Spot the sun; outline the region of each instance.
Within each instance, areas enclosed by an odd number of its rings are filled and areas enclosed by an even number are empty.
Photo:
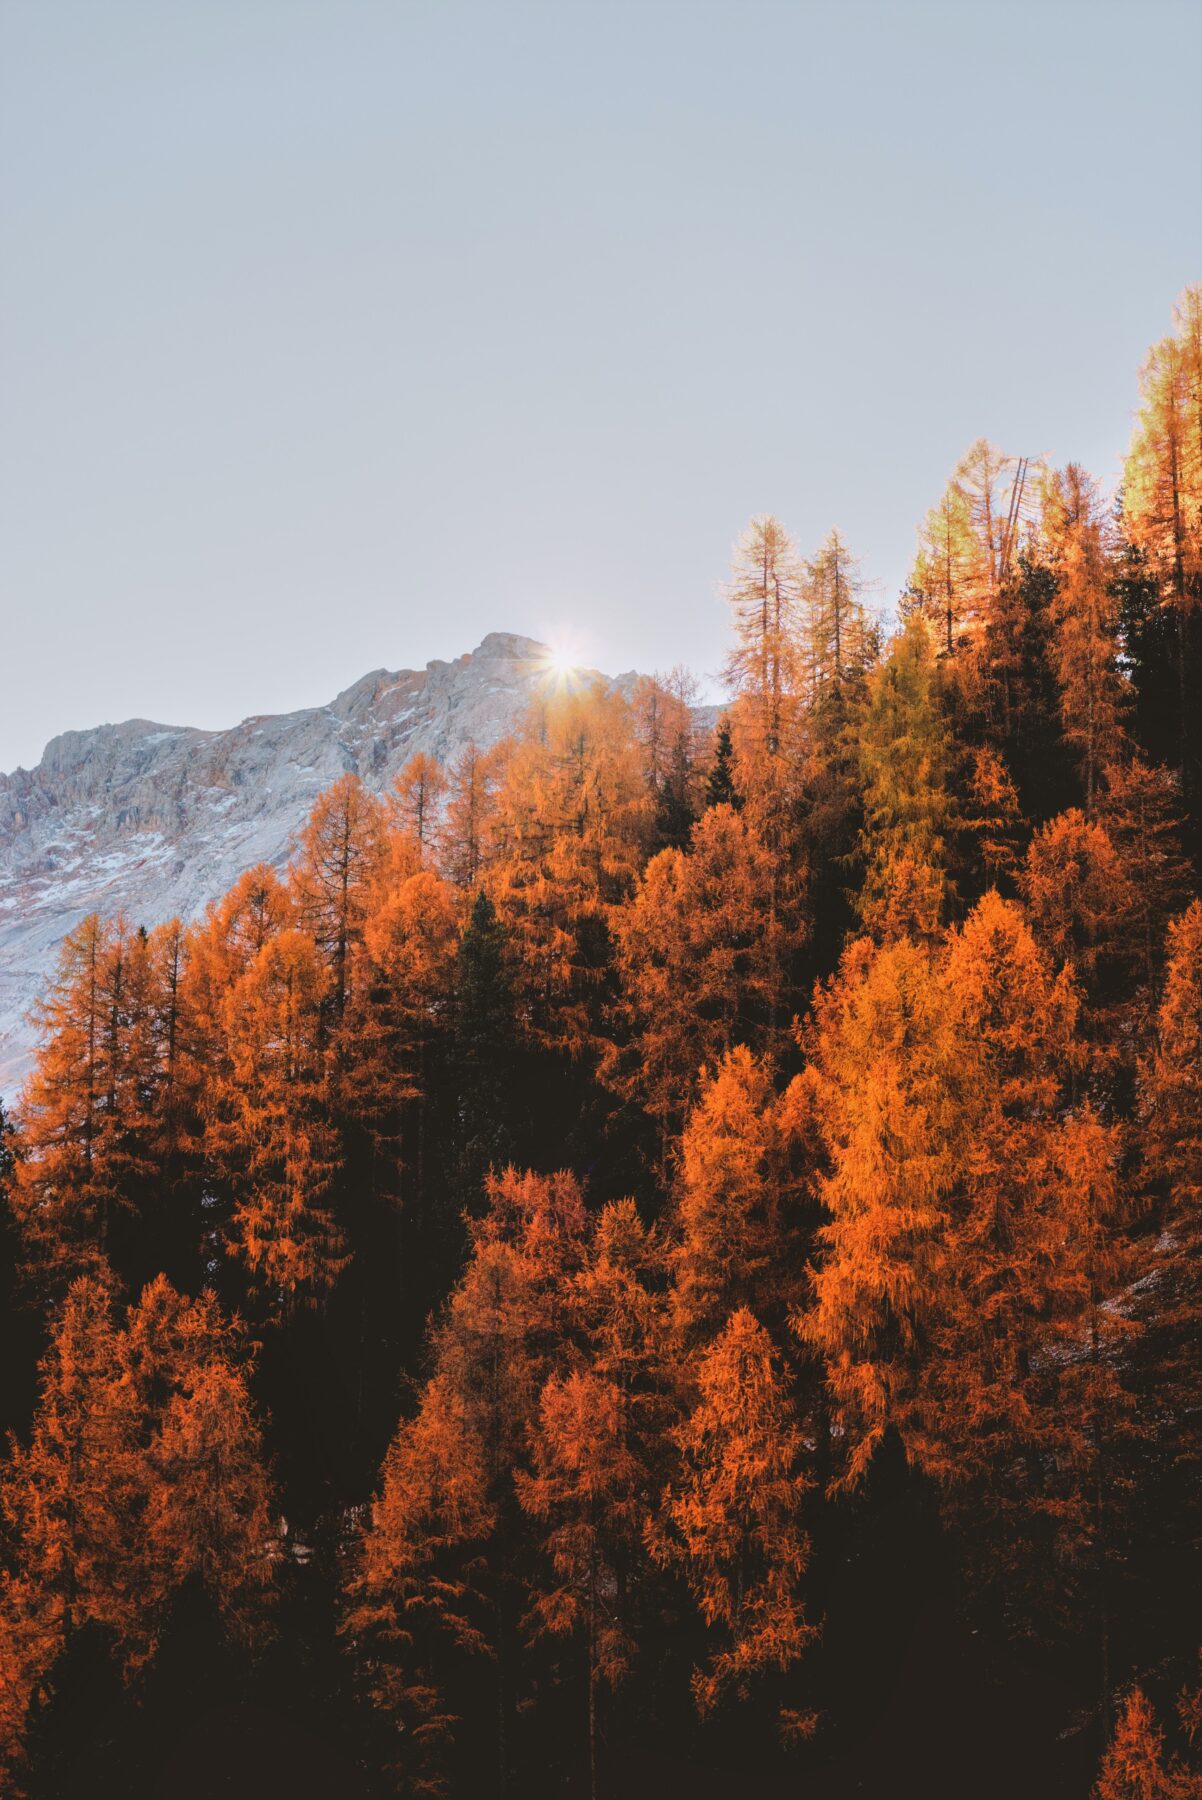
[[[542,664],[543,671],[548,680],[559,686],[570,685],[580,673],[582,662],[579,646],[570,637],[556,637],[547,645]]]

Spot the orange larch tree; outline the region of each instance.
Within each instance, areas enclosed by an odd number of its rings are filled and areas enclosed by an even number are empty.
[[[1202,1461],[1202,1379],[1196,1351],[1202,1319],[1202,902],[1195,900],[1169,928],[1167,965],[1153,1048],[1140,1067],[1139,1124],[1144,1160],[1156,1218],[1161,1226],[1150,1264],[1156,1276],[1146,1323],[1156,1349],[1149,1406],[1161,1416],[1166,1440],[1172,1443],[1174,1461],[1195,1490]]]
[[[640,1618],[642,1547],[650,1494],[662,1478],[663,1436],[671,1412],[665,1373],[664,1265],[657,1235],[644,1227],[632,1200],[607,1204],[594,1224],[584,1264],[573,1281],[573,1338],[560,1352],[567,1367],[547,1378],[530,1431],[530,1466],[514,1473],[521,1508],[543,1529],[539,1544],[541,1567],[533,1582],[528,1625],[535,1637],[584,1641],[590,1794],[598,1791],[604,1701],[626,1679],[637,1653]]]
[[[294,898],[274,868],[260,863],[245,872],[218,902],[211,904],[190,938],[185,984],[202,1041],[220,1038],[222,1031],[221,1013],[227,990],[249,967],[269,940],[297,922]]]
[[[127,1651],[137,1643],[139,1619],[138,1596],[132,1574],[135,1522],[140,1491],[136,1404],[120,1382],[110,1286],[104,1279],[81,1275],[67,1289],[40,1372],[39,1402],[28,1444],[11,1441],[8,1461],[0,1471],[0,1511],[11,1556],[0,1590],[0,1660],[6,1676],[0,1708],[0,1767],[20,1766],[30,1709],[47,1692],[46,1682],[71,1633],[90,1623],[108,1630]]]
[[[224,1010],[230,1067],[218,1090],[209,1132],[211,1150],[234,1198],[229,1244],[275,1311],[320,1298],[333,1286],[348,1254],[330,1200],[338,1165],[338,1143],[328,1113],[324,1060],[324,1012],[334,977],[310,936],[288,928],[269,940],[228,994]]]
[[[724,717],[733,750],[733,779],[740,800],[750,811],[761,834],[776,853],[783,855],[792,845],[804,750],[805,655],[801,611],[805,571],[796,543],[779,520],[767,515],[754,518],[735,547],[727,593],[733,620],[734,644],[726,659],[725,678],[734,698]]]
[[[821,715],[828,707],[830,698],[849,681],[861,676],[875,661],[879,648],[879,631],[864,602],[865,586],[858,563],[838,529],[832,529],[805,569],[800,602],[801,637],[804,678],[804,703],[809,716]]]
[[[778,519],[765,515],[754,518],[736,545],[727,593],[733,616],[735,643],[727,658],[726,676],[731,689],[744,700],[737,717],[736,748],[745,763],[760,755],[774,760],[788,749],[792,732],[801,670],[799,623],[803,569],[796,543]]]
[[[384,864],[384,808],[355,775],[348,772],[319,796],[298,839],[297,854],[289,875],[298,921],[325,956],[331,974],[324,1005],[334,1031],[341,1024],[350,995],[355,955],[373,884]]]
[[[643,860],[653,818],[652,801],[642,776],[629,706],[620,694],[600,685],[549,696],[534,709],[507,760],[498,795],[493,857],[485,884],[514,943],[514,983],[521,1016],[535,1043],[575,1058],[595,1050],[602,1039],[602,1016],[610,957],[608,909],[628,896]]]
[[[1190,1773],[1177,1759],[1171,1758],[1165,1750],[1164,1733],[1143,1690],[1137,1685],[1129,1690],[1101,1766],[1090,1800],[1198,1800],[1202,1793],[1202,1776]]]
[[[1116,922],[1129,910],[1132,900],[1126,877],[1113,843],[1102,824],[1091,823],[1079,809],[1071,809],[1048,822],[1033,838],[1021,878],[1023,895],[1037,936],[1057,962],[1070,962],[1089,993],[1101,982],[1116,950]]]
[[[830,1165],[819,1186],[831,1217],[802,1330],[825,1356],[831,1392],[846,1434],[845,1482],[859,1481],[887,1425],[896,1426],[911,1457],[940,1483],[953,1510],[961,1493],[1001,1521],[992,1538],[1013,1548],[1040,1535],[1089,1573],[1101,1554],[1095,1501],[1104,1440],[1125,1427],[1126,1405],[1111,1352],[1125,1322],[1104,1304],[1121,1280],[1117,1132],[1085,1107],[1066,1105],[1082,1051],[1076,1039],[1077,997],[1068,974],[1057,974],[1015,905],[991,893],[983,899],[937,961],[904,944],[873,954],[857,945],[817,1009],[811,1074]]]
[[[699,1072],[741,1041],[777,1053],[785,1047],[794,1009],[794,959],[805,935],[799,875],[773,855],[748,817],[726,805],[708,808],[694,827],[688,851],[665,849],[650,861],[632,898],[610,915],[622,984],[617,1039],[603,1066],[606,1079],[623,1095],[637,1101],[659,1123],[663,1137],[677,1127],[696,1089]]]
[[[804,1218],[809,1191],[794,1094],[777,1095],[771,1062],[741,1046],[731,1050],[703,1080],[700,1095],[680,1139],[672,1252],[672,1315],[676,1331],[689,1346],[711,1340],[736,1310],[749,1307],[758,1319],[782,1324],[789,1308],[800,1300],[805,1257]]]
[[[949,481],[940,503],[929,511],[919,535],[919,549],[907,588],[907,609],[921,612],[937,633],[944,655],[953,655],[960,634],[969,621],[976,590],[976,572],[969,497],[958,472]]]
[[[503,753],[481,750],[473,741],[466,745],[448,771],[446,798],[437,830],[437,857],[441,872],[453,884],[471,894],[478,888],[490,857],[492,821]]]
[[[389,824],[413,849],[419,869],[427,865],[440,838],[442,807],[448,784],[446,772],[437,759],[424,752],[419,752],[409,759],[396,776],[387,803]]]
[[[1052,627],[1052,659],[1060,700],[1062,732],[1079,770],[1087,814],[1092,814],[1105,768],[1120,762],[1126,750],[1125,719],[1129,696],[1119,672],[1119,622],[1106,520],[1098,502],[1096,486],[1077,464],[1069,464],[1064,471],[1050,471],[1044,483],[1039,551],[1051,568],[1055,587],[1049,605]]]
[[[352,1573],[345,1630],[354,1642],[376,1703],[416,1735],[403,1777],[419,1791],[435,1791],[457,1720],[432,1666],[450,1650],[496,1657],[496,1754],[504,1783],[514,1675],[510,1662],[518,1629],[520,1585],[509,1566],[510,1534],[497,1532],[498,1522],[517,1512],[512,1475],[524,1456],[555,1348],[570,1337],[575,1277],[583,1265],[587,1220],[579,1186],[570,1174],[543,1176],[509,1170],[487,1180],[488,1211],[471,1221],[468,1262],[431,1337],[431,1373],[413,1419],[402,1421],[385,1462],[383,1482]]]
[[[345,1025],[349,1048],[340,1061],[338,1108],[366,1132],[371,1146],[369,1180],[394,1201],[401,1201],[406,1170],[417,1194],[423,1186],[426,1119],[430,1085],[429,1050],[445,1028],[450,1009],[455,954],[459,938],[461,894],[432,870],[426,869],[380,885],[364,923],[360,973]]]
[[[630,1439],[626,1397],[618,1385],[590,1369],[575,1369],[565,1375],[553,1374],[543,1387],[531,1439],[530,1470],[516,1472],[516,1491],[523,1509],[544,1528],[542,1547],[553,1580],[539,1584],[527,1622],[534,1635],[579,1636],[583,1640],[586,1671],[589,1795],[597,1800],[599,1765],[599,1710],[603,1690],[615,1690],[629,1672],[636,1645],[620,1602],[622,1582],[637,1554],[643,1522],[646,1470]]]
[[[947,1222],[936,1247],[935,1296],[914,1414],[904,1434],[910,1450],[955,1504],[958,1490],[969,1495],[973,1522],[991,1521],[975,1565],[982,1578],[997,1582],[1018,1613],[1024,1580],[1046,1611],[1056,1577],[1081,1612],[1083,1582],[1104,1643],[1107,1627],[1101,1569],[1107,1553],[1115,1497],[1105,1483],[1111,1443],[1126,1432],[1130,1407],[1119,1374],[1119,1353],[1130,1329],[1120,1312],[1102,1303],[1120,1294],[1126,1265],[1121,1240],[1120,1133],[1087,1105],[1073,1104],[1072,1071],[1083,1059],[1076,1035],[1078,1000],[1067,972],[1056,973],[1015,905],[988,893],[947,945],[940,981],[957,1064],[945,1077],[955,1093],[954,1176]]]
[[[937,631],[943,654],[949,656],[978,639],[988,622],[998,593],[1007,508],[1002,490],[1012,460],[982,438],[969,448],[953,473],[941,503],[930,512],[920,535],[919,552],[908,584],[909,610],[920,612]]]
[[[491,1620],[481,1562],[496,1521],[483,1443],[476,1427],[470,1400],[446,1377],[436,1372],[424,1389],[416,1416],[401,1425],[386,1455],[368,1526],[362,1534],[348,1590],[343,1632],[354,1650],[371,1698],[403,1735],[393,1769],[404,1791],[435,1796],[446,1791],[445,1764],[459,1721],[446,1690],[450,1683],[434,1673],[452,1657],[481,1658],[492,1654]]]
[[[27,1711],[71,1635],[89,1624],[105,1632],[131,1679],[154,1657],[174,1594],[193,1575],[202,1581],[226,1627],[246,1637],[261,1625],[274,1571],[270,1492],[262,1441],[230,1329],[210,1295],[195,1303],[180,1298],[162,1276],[149,1286],[120,1327],[114,1322],[112,1288],[103,1278],[79,1277],[65,1296],[42,1369],[39,1402],[27,1446],[14,1441],[0,1477],[0,1506],[16,1556],[0,1591],[0,1661],[9,1661],[13,1690],[0,1715],[7,1738],[0,1756],[19,1757]]]
[[[875,1449],[901,1409],[908,1372],[918,1356],[925,1321],[935,1306],[935,1256],[955,1169],[950,1142],[956,1103],[942,1076],[952,1051],[936,968],[930,952],[905,939],[878,949],[861,939],[847,949],[838,976],[818,994],[807,1034],[808,1064],[804,1079],[810,1087],[827,1161],[818,1189],[829,1218],[819,1234],[821,1247],[811,1303],[797,1321],[804,1335],[824,1360],[832,1401],[842,1420],[846,1462],[841,1480],[853,1485],[864,1477]]]
[[[20,1573],[53,1616],[59,1639],[90,1620],[109,1627],[122,1643],[135,1640],[139,1602],[131,1581],[132,1539],[141,1479],[138,1456],[138,1412],[134,1396],[120,1381],[117,1329],[113,1323],[111,1286],[97,1276],[80,1276],[71,1284],[56,1317],[50,1347],[41,1365],[39,1403],[28,1446],[13,1441],[2,1484],[3,1511],[20,1547]]]
[[[144,1493],[138,1520],[140,1579],[150,1617],[164,1616],[172,1594],[186,1582],[196,1582],[207,1595],[227,1635],[247,1642],[261,1635],[268,1616],[278,1545],[270,1475],[262,1431],[248,1386],[251,1358],[241,1327],[223,1316],[211,1291],[192,1301],[159,1275],[130,1307],[116,1345],[122,1387],[135,1396],[139,1413],[140,1480]]]
[[[245,973],[270,939],[297,923],[293,897],[271,865],[259,864],[246,871],[219,902],[209,905],[205,915],[187,934],[180,1005],[188,1027],[183,1044],[184,1074],[197,1091],[202,1110],[207,1111],[220,1078],[228,1074],[229,1062],[225,1038],[225,1010],[230,989]]]
[[[44,1034],[34,1070],[21,1097],[20,1118],[24,1151],[14,1187],[13,1204],[31,1262],[44,1282],[59,1291],[73,1273],[99,1265],[108,1253],[117,1212],[138,1209],[153,1169],[151,1138],[158,1072],[151,1006],[149,941],[120,918],[107,924],[91,914],[64,940],[58,975],[36,1012]]]
[[[884,943],[902,936],[933,937],[946,917],[950,896],[949,837],[955,821],[950,787],[951,753],[942,702],[942,678],[929,628],[921,617],[912,617],[869,678],[867,700],[857,739],[863,811],[860,851],[865,873],[856,904],[865,930]]]
[[[739,1309],[696,1365],[696,1400],[676,1433],[681,1459],[681,1474],[667,1489],[648,1541],[657,1560],[682,1568],[715,1646],[707,1666],[694,1672],[693,1687],[699,1711],[709,1713],[726,1691],[745,1697],[754,1678],[769,1671],[786,1672],[816,1635],[805,1615],[802,1586],[810,1552],[801,1511],[811,1481],[803,1469],[803,1449],[781,1370],[767,1333],[747,1309]],[[809,1722],[797,1708],[781,1716],[786,1728],[804,1729]]]
[[[1151,349],[1141,375],[1141,408],[1123,472],[1122,523],[1128,538],[1142,555],[1161,605],[1172,621],[1176,663],[1177,759],[1187,798],[1195,798],[1197,738],[1189,719],[1197,698],[1190,691],[1190,675],[1196,671],[1196,624],[1202,601],[1202,286],[1187,287],[1175,311],[1175,331]]]
[[[97,915],[90,915],[64,940],[57,975],[42,1002],[38,1019],[43,1038],[33,1072],[26,1085],[20,1117],[25,1154],[13,1192],[13,1210],[32,1255],[38,1261],[58,1263],[69,1272],[99,1253],[103,1216],[111,1200],[104,1186],[102,1040],[104,1025],[101,966],[108,949],[109,935]]]

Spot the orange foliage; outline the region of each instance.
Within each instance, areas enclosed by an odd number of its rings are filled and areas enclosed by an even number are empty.
[[[1128,1693],[1093,1791],[1093,1800],[1197,1800],[1202,1794],[1202,1777],[1190,1775],[1181,1765],[1167,1759],[1164,1747],[1164,1734],[1143,1691],[1137,1685]]]
[[[490,1537],[532,1424],[554,1346],[563,1339],[573,1280],[582,1263],[585,1217],[579,1186],[569,1174],[542,1176],[508,1171],[487,1181],[488,1212],[472,1223],[469,1262],[432,1337],[432,1371],[413,1421],[403,1421],[385,1460],[382,1489],[362,1538],[345,1627],[371,1657],[373,1696],[412,1731],[416,1753],[404,1772],[417,1792],[440,1792],[442,1754],[456,1722],[430,1666],[442,1643],[476,1655],[494,1648],[498,1619],[495,1586],[504,1568],[487,1571],[478,1556],[480,1542]]]
[[[802,1264],[798,1251],[799,1204],[806,1196],[805,1167],[798,1169],[800,1082],[795,1092],[777,1097],[770,1063],[742,1047],[732,1050],[703,1082],[701,1094],[681,1137],[673,1271],[673,1315],[677,1331],[689,1342],[713,1336],[736,1309],[749,1306],[758,1316],[781,1315],[797,1294]]]
[[[676,1435],[683,1461],[680,1479],[665,1492],[662,1516],[650,1534],[653,1552],[660,1560],[680,1563],[717,1645],[706,1669],[694,1673],[694,1693],[700,1711],[710,1711],[727,1688],[744,1697],[754,1676],[768,1669],[786,1670],[800,1655],[815,1634],[805,1617],[800,1588],[810,1552],[799,1514],[809,1480],[801,1471],[801,1438],[791,1418],[789,1399],[768,1336],[749,1311],[740,1308],[701,1360],[696,1371],[697,1401]]]
[[[627,703],[620,694],[599,684],[584,691],[553,696],[536,708],[506,762],[498,793],[488,890],[516,946],[515,982],[521,1011],[536,1042],[578,1056],[597,1045],[608,952],[607,909],[628,896],[641,863],[652,814],[651,797],[643,781]]]
[[[468,743],[449,771],[446,802],[438,829],[437,843],[439,866],[448,880],[469,893],[476,889],[487,866],[491,848],[492,824],[502,757],[497,751],[483,752],[473,743]]]
[[[540,1545],[551,1578],[535,1585],[530,1621],[537,1635],[583,1635],[587,1665],[590,1760],[596,1784],[599,1688],[615,1689],[628,1672],[637,1648],[634,1600],[648,1501],[668,1411],[662,1360],[665,1345],[659,1245],[630,1200],[608,1204],[594,1224],[583,1265],[573,1279],[569,1315],[574,1335],[560,1350],[570,1367],[548,1376],[529,1432],[531,1469],[515,1471],[515,1488],[523,1509],[546,1528]]]
[[[159,1276],[117,1327],[109,1286],[96,1277],[79,1277],[67,1292],[41,1372],[40,1398],[28,1445],[14,1443],[0,1482],[0,1506],[15,1552],[15,1567],[5,1573],[0,1591],[0,1664],[7,1676],[0,1711],[0,1761],[19,1762],[27,1714],[70,1634],[89,1624],[104,1629],[131,1675],[154,1656],[174,1593],[192,1576],[201,1582],[229,1631],[246,1638],[260,1630],[273,1573],[273,1532],[263,1448],[232,1331],[211,1300],[185,1301]]]
[[[1144,552],[1165,602],[1182,608],[1197,605],[1202,587],[1202,286],[1187,287],[1175,311],[1175,332],[1151,349],[1141,375],[1142,406],[1124,470],[1123,521],[1131,540]]]
[[[63,1648],[83,1629],[109,1643],[131,1681],[155,1656],[182,1588],[201,1593],[229,1635],[251,1644],[263,1630],[280,1546],[242,1326],[149,1269],[238,1283],[281,1333],[263,1378],[286,1386],[301,1304],[321,1305],[320,1344],[357,1377],[354,1423],[362,1443],[389,1432],[398,1377],[408,1398],[351,1555],[343,1629],[396,1736],[392,1771],[408,1792],[441,1794],[464,1712],[490,1687],[500,1788],[514,1765],[509,1724],[547,1694],[581,1696],[595,1794],[613,1699],[674,1581],[691,1591],[707,1642],[691,1682],[702,1715],[765,1679],[780,1691],[811,1642],[808,1513],[827,1554],[825,1494],[862,1486],[887,1433],[956,1524],[973,1599],[991,1584],[1008,1626],[1037,1586],[1041,1627],[1106,1612],[1118,1506],[1141,1440],[1131,1391],[1164,1421],[1174,1476],[1196,1473],[1202,1200],[1202,904],[1190,896],[1188,779],[1140,761],[1131,738],[1143,626],[1119,642],[1111,544],[1092,486],[1077,467],[1049,477],[1020,580],[1004,511],[1009,460],[978,441],[924,527],[903,627],[884,655],[839,534],[806,566],[779,520],[757,517],[735,552],[730,690],[702,808],[690,679],[565,682],[540,696],[514,739],[453,763],[413,756],[382,800],[348,772],[317,798],[286,873],[252,868],[193,926],[82,921],[39,1010],[43,1039],[0,1170],[27,1266],[55,1305],[32,1425],[0,1471],[0,1778],[10,1789]],[[1199,295],[1189,292],[1175,339],[1152,354],[1124,501],[1127,528],[1176,623],[1197,601]],[[1128,1694],[1096,1787],[1097,1800],[1181,1800],[1198,1792],[1137,1687]],[[532,1157],[589,1167],[596,1207],[573,1172],[491,1170],[457,1278],[442,1260],[485,1165],[528,1143]],[[1033,708],[1058,691],[1060,748],[1033,729]],[[633,1165],[656,1225],[616,1193]],[[799,987],[834,963],[804,1021]],[[1202,1702],[1187,1693],[1180,1716],[1192,1741]],[[649,1120],[660,1135],[656,1167],[642,1167]],[[1173,651],[1156,618],[1149,667]],[[789,1735],[813,1729],[810,1714],[783,1710]],[[1131,1229],[1130,1179],[1148,1215]],[[119,1277],[141,1296],[119,1312]]]
[[[270,939],[228,993],[224,1010],[229,1060],[228,1074],[219,1087],[211,1133],[212,1148],[234,1191],[233,1247],[265,1291],[282,1307],[320,1294],[333,1283],[346,1260],[342,1237],[327,1201],[337,1169],[337,1141],[329,1123],[324,1100],[323,1010],[334,980],[309,935],[288,928]]]
[[[423,867],[439,834],[439,819],[442,799],[447,787],[447,778],[441,764],[433,757],[423,752],[411,757],[395,778],[388,808],[391,824],[413,851],[418,867]]]
[[[326,957],[330,973],[327,1002],[334,1024],[341,1022],[349,999],[355,946],[359,943],[373,883],[384,868],[384,809],[354,774],[345,775],[319,796],[298,841],[298,853],[290,875],[298,921]]]
[[[1059,689],[1064,738],[1080,769],[1087,811],[1091,811],[1104,769],[1120,760],[1126,745],[1124,725],[1127,697],[1118,670],[1118,619],[1108,558],[1110,548],[1095,485],[1078,465],[1070,463],[1063,473],[1053,471],[1045,480],[1042,527],[1043,547],[1057,581],[1050,608],[1053,631],[1053,667]]]
[[[626,1397],[618,1385],[591,1370],[577,1369],[565,1375],[553,1374],[544,1385],[531,1441],[532,1472],[517,1471],[517,1495],[525,1511],[546,1527],[543,1548],[556,1580],[536,1593],[531,1615],[536,1631],[559,1635],[583,1632],[587,1662],[590,1718],[594,1734],[598,1683],[614,1689],[627,1674],[636,1646],[627,1620],[614,1601],[622,1579],[636,1563],[644,1516],[645,1469],[630,1440]]]
[[[1015,906],[989,893],[936,961],[906,944],[876,952],[857,945],[817,1009],[811,1079],[830,1161],[820,1187],[831,1217],[803,1331],[826,1356],[830,1387],[849,1436],[845,1481],[859,1480],[888,1424],[897,1425],[909,1452],[948,1489],[987,1482],[1015,1532],[1020,1520],[1044,1513],[1066,1531],[1085,1528],[1084,1474],[1096,1454],[1099,1411],[1121,1418],[1122,1401],[1105,1345],[1124,1325],[1099,1302],[1118,1282],[1116,1132],[1086,1109],[1065,1109],[1066,1080],[1081,1058],[1076,1039],[1077,999],[1067,974],[1056,975]],[[1012,1490],[1001,1477],[1025,1453],[1060,1471],[1060,1481]]]
[[[53,1288],[104,1261],[116,1209],[135,1205],[137,1186],[153,1171],[154,1101],[165,1076],[166,1045],[156,1029],[170,1002],[158,990],[171,979],[171,961],[163,961],[161,933],[154,941],[130,929],[122,917],[107,925],[91,914],[64,940],[58,975],[36,1012],[45,1036],[21,1101],[20,1118],[24,1154],[17,1166],[12,1203],[31,1261]]]
[[[610,1051],[605,1072],[617,1090],[640,1102],[667,1131],[686,1111],[703,1064],[711,1066],[739,1041],[763,1049],[779,1049],[791,1022],[789,960],[804,937],[799,904],[799,877],[768,850],[752,823],[728,806],[709,807],[695,827],[688,853],[668,848],[649,861],[633,898],[611,914],[626,1014],[632,1029],[631,1044]]]
[[[402,1112],[408,1103],[423,1100],[427,1083],[426,1050],[449,1006],[454,962],[460,928],[460,898],[456,890],[430,870],[422,870],[380,885],[365,920],[359,974],[343,1031],[339,1061],[337,1102],[343,1113],[368,1127],[381,1154],[390,1145],[398,1161],[404,1158]]]
[[[1105,991],[1117,961],[1121,964],[1124,933],[1119,930],[1130,914],[1135,900],[1126,870],[1104,826],[1090,822],[1080,810],[1072,809],[1051,820],[1033,837],[1020,880],[1035,934],[1057,962],[1071,964],[1088,998],[1096,1003]]]

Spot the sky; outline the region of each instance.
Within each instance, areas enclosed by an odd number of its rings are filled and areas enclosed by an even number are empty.
[[[1144,351],[1170,328],[1173,298],[1202,272],[1202,10],[1191,0],[601,0],[1,0],[0,42],[0,769],[34,764],[54,733],[134,716],[210,727],[327,700],[368,670],[454,657],[495,629],[561,642],[606,671],[687,664],[712,683],[726,648],[723,581],[734,541],[753,513],[778,513],[808,552],[838,524],[886,606],[906,580],[917,524],[968,443],[985,434],[1007,451],[1082,462],[1112,486],[1129,436]]]

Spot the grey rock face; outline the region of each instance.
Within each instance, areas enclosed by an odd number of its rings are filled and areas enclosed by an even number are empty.
[[[546,665],[546,647],[521,636],[493,632],[474,651],[451,662],[433,661],[422,671],[374,671],[326,706],[285,715],[252,717],[226,732],[169,727],[141,720],[65,733],[50,742],[37,769],[0,776],[0,1093],[11,1097],[29,1064],[34,1032],[25,1015],[54,968],[61,939],[89,912],[124,913],[148,927],[176,916],[191,919],[255,862],[283,863],[316,795],[347,770],[355,770],[372,789],[382,790],[412,755],[422,750],[448,762],[471,740],[486,749],[511,730],[529,703]]]

